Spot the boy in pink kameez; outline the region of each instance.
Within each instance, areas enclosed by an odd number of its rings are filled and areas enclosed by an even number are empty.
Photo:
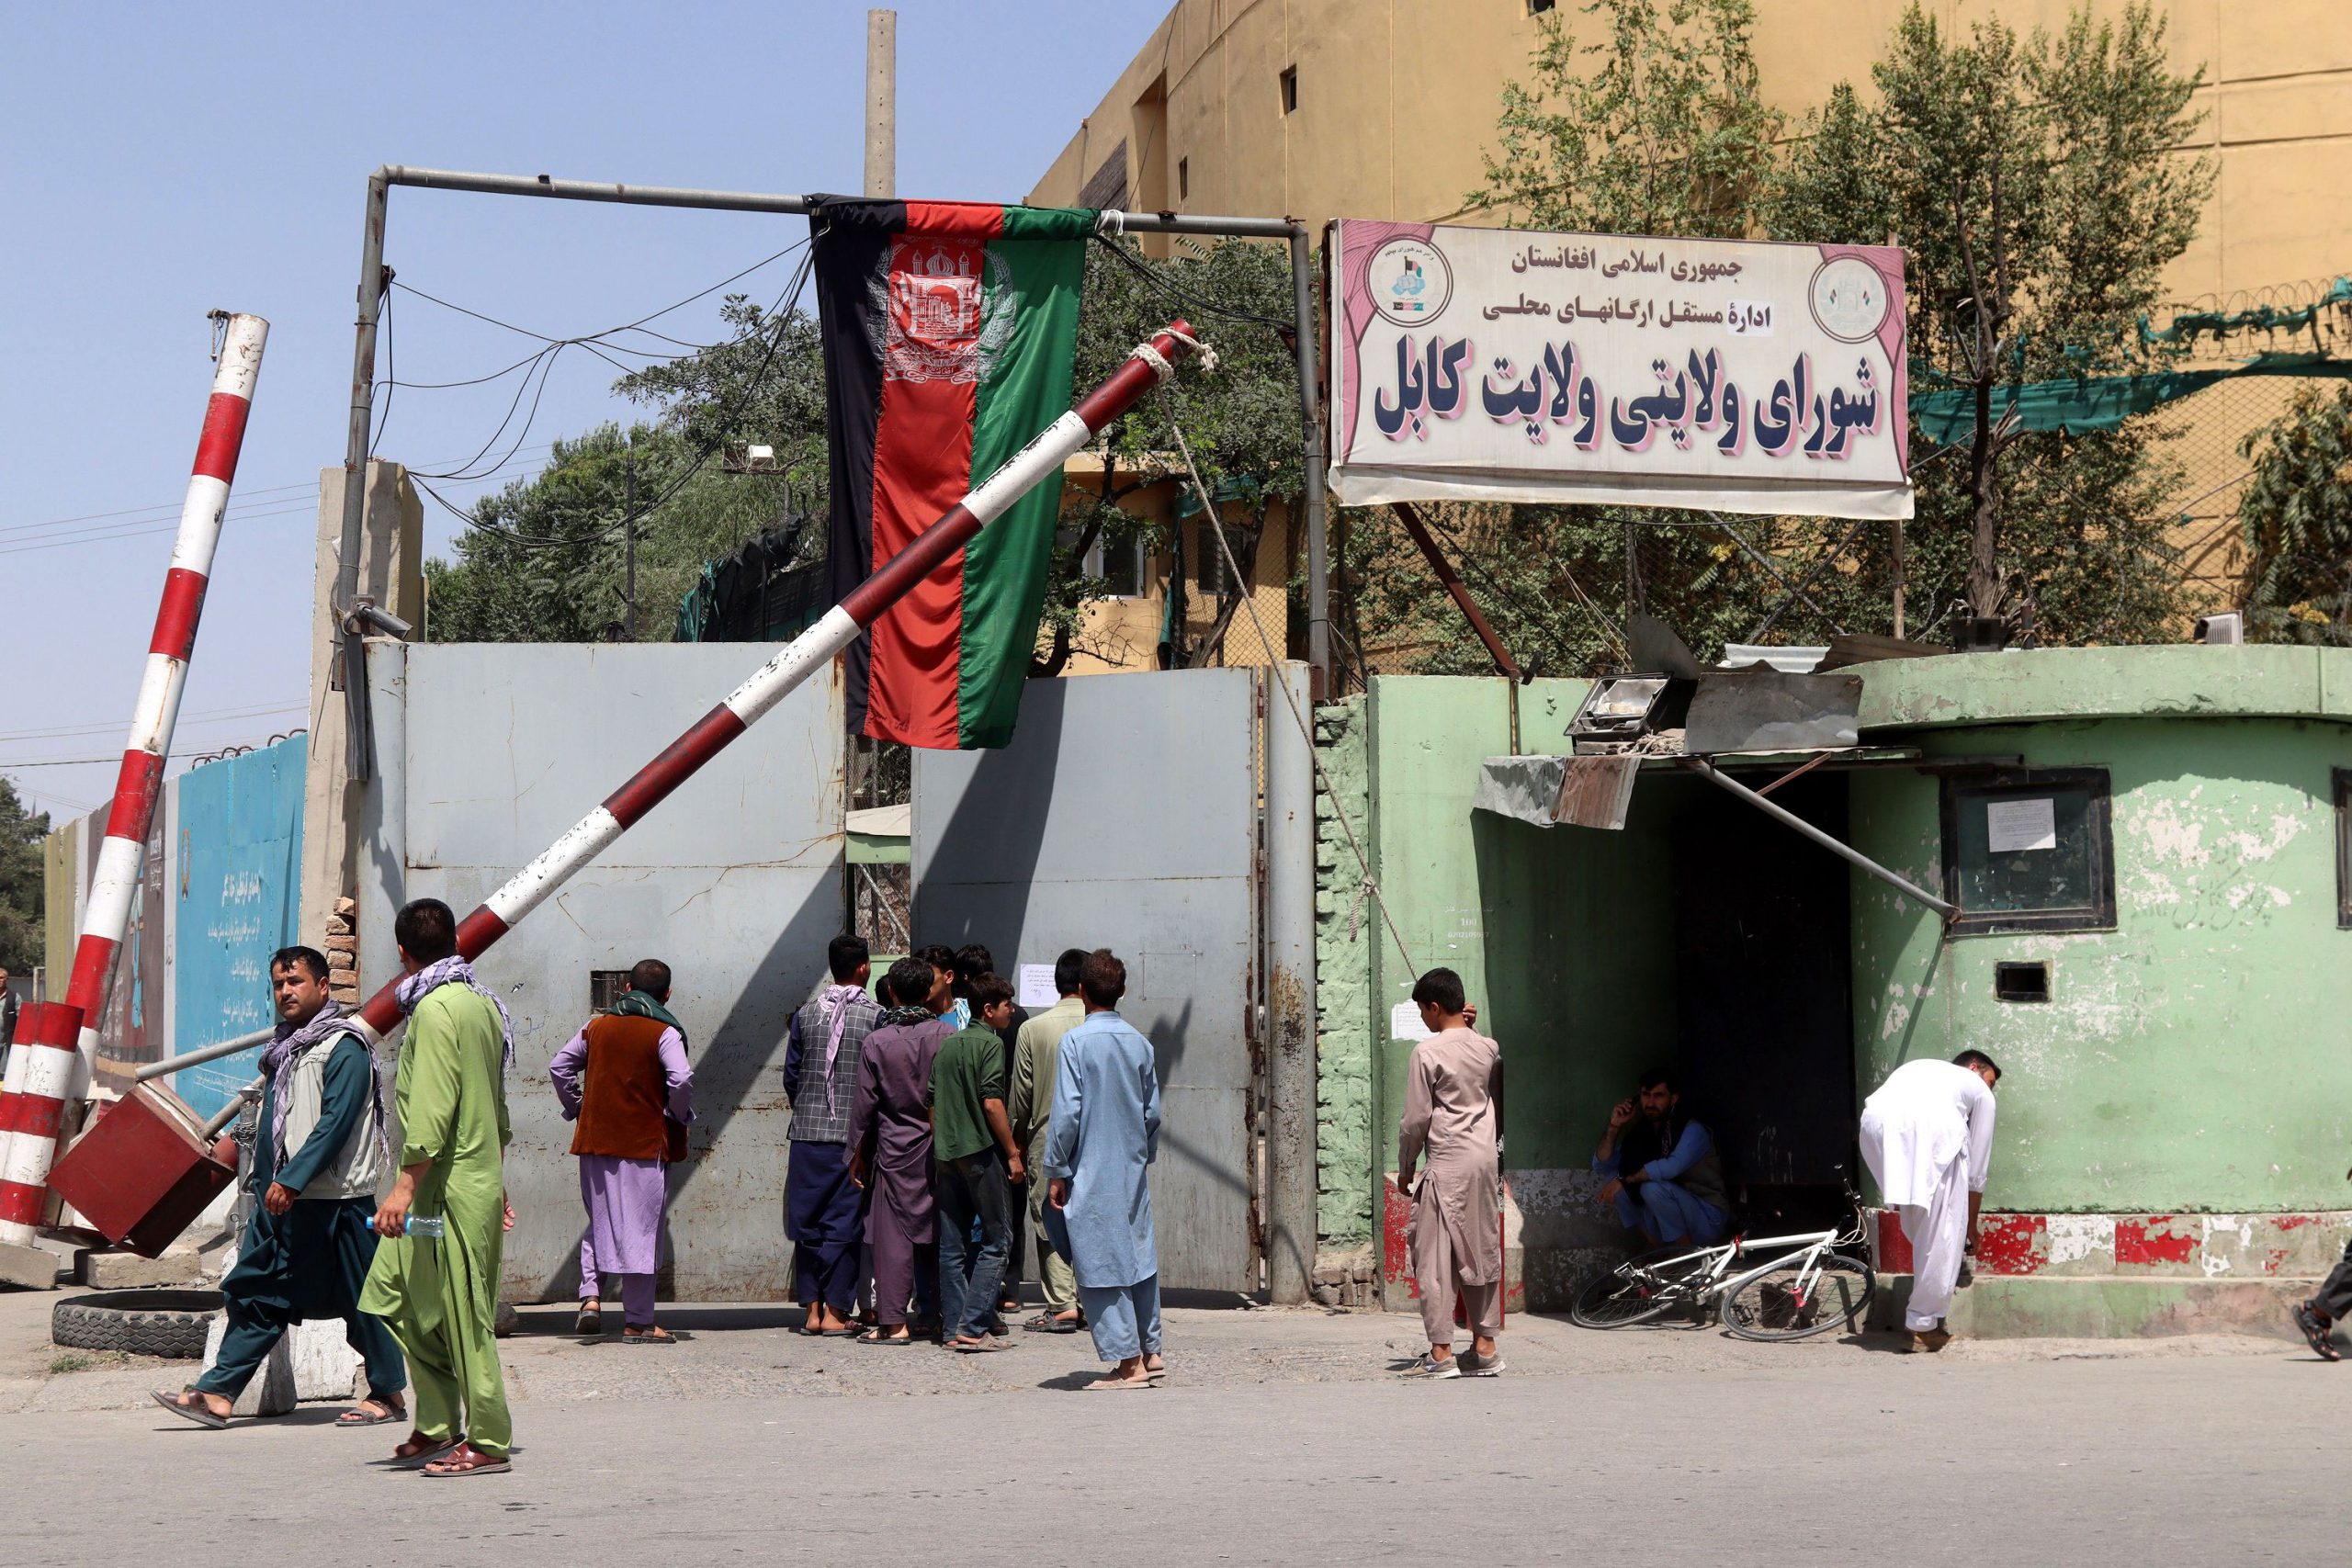
[[[1502,1071],[1498,1043],[1475,1032],[1461,979],[1450,969],[1437,968],[1421,976],[1411,996],[1431,1034],[1414,1046],[1406,1069],[1406,1102],[1400,1130],[1397,1189],[1415,1197],[1409,1245],[1429,1350],[1406,1375],[1430,1380],[1494,1375],[1505,1369],[1498,1346],[1503,1290],[1500,1227],[1499,1145]],[[1473,1350],[1456,1359],[1452,1340],[1457,1292],[1474,1337]],[[1428,1164],[1417,1191],[1413,1183],[1415,1165],[1425,1154]]]

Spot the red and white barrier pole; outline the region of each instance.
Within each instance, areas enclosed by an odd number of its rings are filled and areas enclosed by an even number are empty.
[[[0,1243],[29,1246],[43,1214],[47,1179],[65,1105],[85,1092],[109,986],[137,889],[194,641],[266,344],[268,323],[255,315],[232,314],[227,324],[147,660],[63,1002],[23,1010],[0,1101]]]
[[[1181,319],[1136,349],[1118,370],[974,489],[892,559],[763,666],[461,921],[457,935],[458,952],[469,960],[482,953],[817,670],[821,669],[953,554],[1135,403],[1195,345],[1188,326]],[[387,985],[369,999],[358,1018],[378,1040],[396,1028],[401,1020],[393,985]]]

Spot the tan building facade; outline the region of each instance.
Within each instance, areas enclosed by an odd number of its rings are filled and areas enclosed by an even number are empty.
[[[1115,80],[1028,196],[1031,202],[1243,216],[1295,216],[1317,227],[1334,216],[1473,222],[1504,83],[1526,79],[1545,0],[1180,0]],[[2168,273],[2169,296],[2184,305],[2238,307],[2352,272],[2352,20],[2339,0],[2176,0],[2160,5],[2176,68],[2205,73],[2196,149],[2214,158],[2217,179],[2197,240]],[[1903,0],[1759,0],[1754,45],[1765,97],[1797,120],[1844,80],[1868,90],[1870,71],[1905,7]],[[2184,545],[2191,578],[2226,597],[2240,436],[2277,412],[2296,382],[2234,382],[2177,405]],[[2022,30],[2064,26],[2071,0],[1935,0],[1930,8],[1952,28],[1996,17]],[[1557,0],[1570,28],[1590,27],[1577,0]]]

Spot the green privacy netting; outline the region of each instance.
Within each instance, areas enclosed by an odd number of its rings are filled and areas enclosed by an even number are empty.
[[[2012,409],[2026,430],[2078,434],[2115,431],[2126,418],[2145,413],[2225,380],[2252,376],[2352,378],[2352,361],[2321,354],[2266,354],[2234,365],[2129,376],[2074,378],[1995,388],[1992,406],[1996,419]],[[1907,406],[1924,435],[1941,446],[1973,436],[1974,392],[1964,388],[1911,394]]]

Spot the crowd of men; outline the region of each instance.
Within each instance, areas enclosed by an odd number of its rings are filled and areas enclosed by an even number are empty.
[[[934,1342],[965,1355],[1008,1349],[1024,1234],[1035,1239],[1045,1308],[1023,1327],[1046,1335],[1089,1331],[1107,1371],[1090,1390],[1148,1390],[1166,1375],[1148,1176],[1161,1122],[1152,1045],[1118,1015],[1126,968],[1110,950],[1064,952],[1054,968],[1058,1001],[1032,1018],[984,949],[924,949],[874,982],[867,943],[846,935],[829,944],[829,985],[792,1016],[784,1076],[793,1111],[785,1197],[806,1333],[887,1347]],[[504,1175],[514,1035],[504,1008],[458,952],[456,918],[438,899],[407,904],[394,921],[407,1027],[389,1090],[358,1021],[329,996],[327,959],[308,946],[281,949],[269,965],[276,1032],[266,1052],[249,1189],[258,1195],[224,1289],[225,1336],[197,1382],[153,1397],[175,1416],[217,1429],[290,1326],[339,1317],[365,1371],[368,1394],[337,1417],[342,1426],[413,1423],[392,1457],[436,1479],[510,1471],[512,1431],[494,1337],[503,1238],[514,1222]],[[583,1025],[550,1062],[550,1079],[573,1138],[585,1224],[580,1251],[579,1332],[601,1336],[606,1283],[618,1285],[625,1346],[674,1345],[656,1319],[655,1283],[671,1165],[684,1158],[694,1112],[692,1058],[664,962],[636,964],[626,993]]]
[[[806,1335],[845,1336],[876,1348],[934,1342],[963,1354],[1009,1349],[1026,1242],[1034,1241],[1044,1308],[1021,1328],[1039,1334],[1091,1333],[1099,1357],[1114,1368],[1091,1389],[1146,1389],[1164,1375],[1157,1262],[1147,1169],[1157,1154],[1160,1096],[1151,1044],[1116,1012],[1126,985],[1125,964],[1108,950],[1066,950],[1055,964],[1056,1005],[1032,1017],[984,947],[925,948],[874,980],[866,942],[846,934],[828,946],[829,985],[793,1015],[784,1073],[792,1112],[786,1207]]]

